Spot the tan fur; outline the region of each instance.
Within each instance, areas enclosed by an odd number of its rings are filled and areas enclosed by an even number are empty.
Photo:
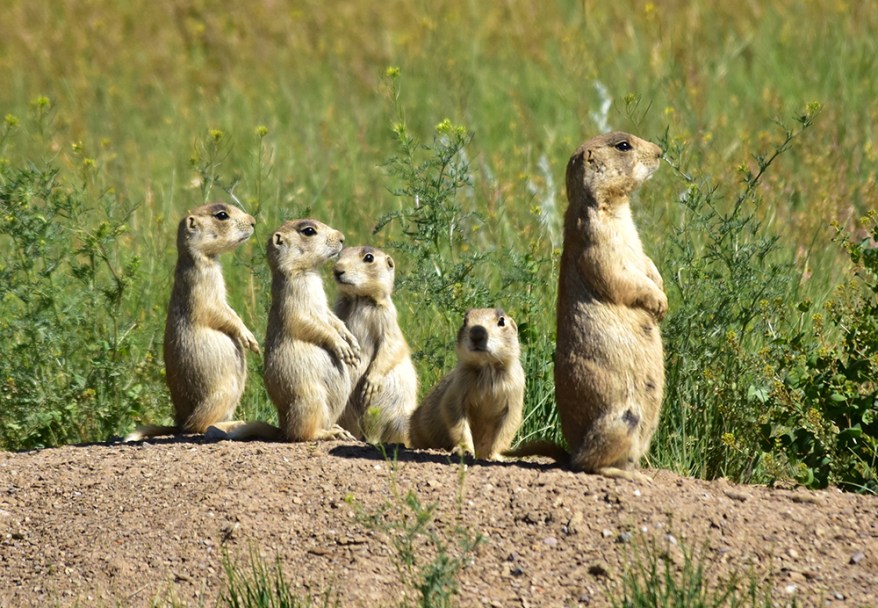
[[[500,453],[509,447],[521,422],[525,383],[524,372],[520,362],[520,348],[516,323],[500,309],[473,309],[468,311],[458,334],[456,347],[459,361],[457,367],[437,384],[413,413],[410,423],[410,436],[412,447],[446,449],[474,454],[477,459],[502,460]]]
[[[359,364],[359,347],[356,339],[347,329],[342,321],[330,310],[319,271],[323,264],[341,251],[344,238],[343,233],[315,220],[304,219],[285,222],[269,239],[267,255],[272,272],[272,302],[269,314],[265,346],[265,386],[278,411],[280,430],[263,422],[248,423],[229,430],[229,439],[259,439],[304,441],[354,438],[337,424],[351,392],[350,367]]]
[[[164,356],[166,379],[175,411],[175,427],[165,427],[150,425],[141,426],[126,437],[125,441],[136,441],[147,437],[181,432],[202,433],[211,425],[228,426],[243,392],[246,379],[245,350],[260,353],[257,341],[234,310],[227,304],[224,281],[218,255],[235,248],[254,233],[255,219],[234,206],[218,203],[192,209],[179,225],[177,239],[178,258],[168,311],[164,339]]]
[[[664,383],[664,364],[659,322],[667,312],[667,301],[656,265],[645,255],[630,212],[629,197],[660,165],[661,148],[629,134],[616,132],[598,136],[584,143],[571,158],[567,166],[567,206],[557,305],[557,344],[555,368],[556,399],[564,435],[570,447],[569,464],[574,469],[612,476],[643,479],[634,469],[647,451],[659,419]],[[534,454],[541,450],[526,445],[506,455]]]
[[[395,269],[392,257],[373,247],[344,248],[334,268],[334,275],[338,290],[335,312],[357,339],[361,350],[360,364],[351,370],[352,393],[339,424],[358,438],[365,438],[371,442],[408,444],[408,424],[410,416],[417,404],[417,374],[411,359],[408,345],[398,324],[397,312],[391,297],[394,283]]]

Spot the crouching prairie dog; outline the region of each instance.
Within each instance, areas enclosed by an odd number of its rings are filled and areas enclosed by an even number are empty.
[[[662,155],[659,146],[626,133],[613,132],[590,139],[577,150],[567,165],[566,185],[569,204],[565,217],[557,308],[557,342],[555,368],[556,399],[563,433],[571,452],[545,442],[526,445],[506,455],[546,455],[561,460],[574,469],[611,476],[642,480],[646,477],[634,470],[648,449],[659,418],[664,386],[664,359],[659,323],[668,309],[661,276],[653,262],[644,253],[630,210],[630,195],[657,170]]]
[[[351,393],[350,367],[359,364],[359,346],[356,339],[337,316],[330,310],[319,270],[325,262],[339,254],[343,246],[344,234],[314,219],[286,221],[269,239],[267,250],[268,262],[272,272],[272,298],[265,341],[264,376],[266,389],[278,412],[280,428],[259,421],[236,426],[227,433],[232,440],[255,439],[283,440],[296,442],[354,438],[337,424]]]
[[[525,376],[520,361],[520,350],[517,327],[513,319],[499,309],[469,309],[458,333],[456,347],[459,365],[435,386],[413,413],[410,422],[410,441],[413,448],[439,448],[474,454],[479,459],[502,460],[501,452],[509,447],[521,423],[525,384]]]
[[[253,234],[256,219],[234,206],[218,203],[201,206],[192,210],[179,223],[177,238],[178,256],[164,334],[164,359],[167,382],[175,412],[175,426],[143,425],[127,436],[125,441],[137,441],[147,437],[185,432],[204,433],[211,424],[221,428],[235,424],[231,420],[245,387],[246,375],[245,351],[261,352],[256,339],[233,309],[227,304],[225,285],[218,256],[237,247]]]
[[[360,348],[360,365],[351,368],[352,392],[339,424],[358,438],[378,443],[408,443],[408,431],[409,419],[417,404],[417,374],[411,359],[409,347],[398,324],[397,311],[391,298],[395,275],[394,259],[380,249],[364,246],[343,249],[334,267],[334,278],[339,291],[334,310],[358,341]]]

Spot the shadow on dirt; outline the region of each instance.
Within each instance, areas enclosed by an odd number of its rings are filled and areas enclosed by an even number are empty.
[[[461,457],[445,452],[418,450],[409,449],[399,444],[392,444],[377,446],[366,444],[345,444],[329,449],[329,455],[351,459],[360,459],[374,461],[385,461],[444,464],[452,466],[459,466]],[[468,466],[503,467],[514,467],[533,470],[544,470],[560,468],[555,463],[542,463],[520,460],[499,462],[478,460],[468,454],[463,461]]]

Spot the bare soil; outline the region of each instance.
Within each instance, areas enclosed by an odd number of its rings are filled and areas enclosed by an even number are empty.
[[[461,606],[605,606],[618,594],[624,569],[653,541],[676,567],[683,563],[683,548],[697,553],[712,581],[737,574],[758,579],[778,605],[878,606],[878,498],[830,490],[818,492],[737,485],[684,478],[666,471],[645,470],[654,482],[645,484],[568,472],[546,462],[471,463],[464,469],[443,453],[400,450],[395,465],[372,447],[344,443],[290,444],[209,442],[191,436],[130,445],[109,444],[74,446],[23,453],[0,453],[0,606],[144,606],[175,601],[186,606],[214,606],[225,586],[224,558],[246,569],[255,553],[271,566],[278,557],[291,587],[303,595],[330,592],[342,606],[389,606],[414,593],[400,582],[394,550],[387,533],[367,527],[357,513],[375,513],[397,493],[415,492],[423,504],[437,503],[433,529],[446,541],[458,525],[484,537],[460,577]]]

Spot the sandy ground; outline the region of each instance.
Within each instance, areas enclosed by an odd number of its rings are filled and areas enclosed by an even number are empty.
[[[833,490],[815,492],[698,481],[663,471],[645,471],[654,482],[644,484],[568,472],[544,462],[460,465],[438,452],[400,451],[395,465],[369,446],[342,443],[298,444],[210,442],[184,437],[147,443],[74,446],[23,453],[0,453],[0,606],[145,606],[176,601],[185,606],[214,606],[225,585],[224,558],[246,567],[255,553],[271,566],[278,557],[291,586],[304,595],[330,592],[342,606],[393,606],[413,590],[402,585],[390,533],[367,526],[362,517],[389,504],[404,512],[396,496],[413,491],[423,505],[437,504],[431,528],[443,542],[454,542],[456,528],[484,537],[459,578],[461,606],[604,606],[619,592],[622,575],[651,542],[677,567],[684,561],[681,547],[699,553],[712,581],[736,573],[757,577],[779,605],[878,606],[878,497],[852,495]],[[424,544],[419,555],[430,558],[430,548]]]

